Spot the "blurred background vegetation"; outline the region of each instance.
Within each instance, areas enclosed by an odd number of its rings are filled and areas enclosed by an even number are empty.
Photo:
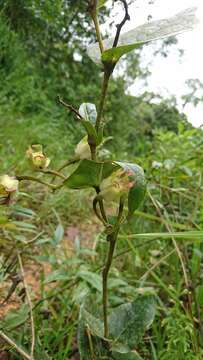
[[[157,235],[153,239],[130,240],[129,233],[159,233],[167,231],[203,230],[202,170],[203,148],[202,130],[193,128],[184,114],[180,113],[172,100],[159,99],[156,103],[157,94],[145,93],[137,97],[128,94],[127,87],[137,78],[148,77],[148,69],[143,69],[140,62],[142,48],[126,58],[126,76],[117,76],[111,81],[105,112],[105,135],[108,139],[104,156],[136,162],[144,167],[148,183],[148,194],[142,208],[137,211],[130,224],[123,228],[111,277],[111,305],[115,306],[153,287],[159,300],[156,322],[146,335],[138,350],[143,359],[165,360],[202,359],[203,329],[202,241],[193,238],[176,240],[183,259],[182,265],[173,238],[163,239]],[[72,156],[75,146],[84,134],[72,115],[57,103],[57,95],[77,107],[83,102],[98,103],[100,88],[100,71],[86,55],[86,47],[96,39],[88,13],[86,1],[74,0],[0,0],[0,172],[12,175],[29,172],[24,155],[30,143],[43,143],[54,168]],[[25,184],[19,195],[19,202],[8,210],[1,210],[0,225],[0,300],[5,298],[13,282],[12,277],[19,270],[15,260],[15,246],[22,250],[24,242],[36,237],[35,245],[27,247],[23,253],[26,269],[31,278],[36,278],[37,285],[30,284],[35,309],[34,313],[36,333],[36,359],[77,359],[76,330],[79,305],[88,291],[100,302],[101,294],[101,280],[97,270],[104,257],[105,249],[104,234],[92,214],[88,199],[93,193],[85,191],[81,193],[69,191],[52,194],[40,186]],[[14,310],[2,311],[0,324],[23,348],[29,348],[30,341],[28,311],[22,299],[20,283],[9,301],[14,303]],[[3,343],[1,353],[12,359],[22,359],[15,351]],[[173,45],[174,39],[162,43],[159,51],[166,55],[165,49]],[[101,15],[100,22],[105,22],[109,10],[105,10]],[[4,222],[5,216],[10,226]],[[17,227],[12,232],[12,224]]]

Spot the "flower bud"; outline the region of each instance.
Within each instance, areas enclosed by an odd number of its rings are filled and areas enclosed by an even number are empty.
[[[9,204],[13,196],[18,190],[19,181],[14,178],[16,177],[11,177],[7,175],[3,175],[1,176],[0,177],[0,205]]]
[[[114,172],[107,178],[102,181],[100,185],[100,191],[101,189],[100,196],[107,202],[114,202],[119,203],[121,196],[124,196],[128,194],[128,192],[133,185],[134,187],[134,181],[130,180],[130,178],[129,178],[132,174],[121,169],[118,170]]]
[[[49,166],[50,160],[43,152],[43,148],[42,145],[38,144],[34,145],[31,145],[26,152],[26,155],[30,162],[32,166],[36,169],[45,169]]]
[[[77,159],[91,159],[91,151],[89,145],[87,141],[87,136],[85,136],[76,146],[75,150],[75,154]]]

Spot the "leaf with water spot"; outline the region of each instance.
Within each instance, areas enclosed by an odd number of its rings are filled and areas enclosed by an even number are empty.
[[[114,38],[104,40],[104,48],[106,49],[101,56],[98,43],[91,45],[87,50],[89,57],[96,63],[100,65],[104,62],[105,64],[110,62],[116,64],[120,57],[135,49],[141,45],[145,44],[149,42],[171,36],[177,35],[183,32],[193,30],[198,23],[196,15],[197,7],[192,7],[180,12],[174,16],[167,18],[159,20],[149,22],[137,27],[125,33],[120,36],[117,48],[112,48],[113,44]]]

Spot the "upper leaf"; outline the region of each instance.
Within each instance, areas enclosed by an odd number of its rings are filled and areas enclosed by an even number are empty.
[[[92,138],[97,146],[101,143],[102,139],[102,138],[101,134],[97,134],[97,132],[95,128],[95,125],[97,117],[97,112],[95,104],[89,103],[85,103],[81,104],[79,109],[79,113],[82,117],[81,122],[87,133],[90,138]]]
[[[89,103],[83,103],[82,105],[81,103],[79,110],[79,114],[81,115],[83,119],[92,123],[95,124],[97,116],[97,112],[95,104]]]
[[[155,21],[153,21],[137,27],[136,28],[125,33],[120,36],[117,48],[112,48],[113,44],[114,38],[111,38],[104,41],[104,48],[108,49],[102,53],[102,60],[99,48],[98,43],[91,45],[87,50],[89,56],[95,63],[100,64],[103,62],[110,62],[116,63],[121,56],[131,51],[140,45],[159,39],[170,36],[176,35],[183,32],[193,30],[198,21],[196,17],[196,7],[192,7],[185,10],[179,13],[172,17]]]

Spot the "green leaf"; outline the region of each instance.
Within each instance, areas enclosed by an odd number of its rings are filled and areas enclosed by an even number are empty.
[[[93,348],[94,354],[95,359],[98,359],[103,356],[107,356],[109,352],[105,346],[105,339],[103,339],[103,335],[104,331],[103,324],[101,321],[85,310],[84,306],[85,305],[81,306],[78,327],[78,335],[77,339],[80,355],[83,360],[92,360],[92,356],[90,348],[90,337]],[[89,338],[88,336],[89,333]]]
[[[126,351],[133,350],[140,341],[142,337],[147,329],[152,323],[154,319],[155,313],[155,297],[152,295],[140,295],[135,301],[131,303],[127,303],[117,307],[114,311],[109,318],[109,330],[110,338],[113,340],[112,347],[113,350],[117,346],[121,346],[126,347]]]
[[[99,64],[107,62],[116,63],[121,56],[135,49],[140,45],[159,39],[166,37],[172,36],[187,31],[192,30],[198,22],[196,16],[196,12],[197,8],[193,7],[194,8],[189,8],[179,13],[172,17],[155,21],[150,22],[140,26],[121,35],[119,41],[117,48],[112,48],[114,38],[108,39],[104,41],[104,48],[108,49],[102,53],[102,60],[101,57],[99,47],[97,43],[90,46],[87,51],[89,56],[95,63]]]
[[[171,239],[169,238],[174,237],[177,239],[185,239],[202,240],[203,238],[203,231],[186,231],[184,232],[180,232],[156,233],[152,233],[134,234],[126,235],[124,236],[130,239],[131,238],[152,239],[156,238],[167,239]]]
[[[134,185],[131,188],[128,195],[128,216],[131,216],[138,207],[139,207],[143,200],[145,196],[146,192],[146,182],[144,172],[142,168],[139,165],[135,164],[128,163],[122,162],[114,162],[127,172],[131,174],[130,177],[129,175],[131,181],[134,181]]]
[[[103,7],[104,5],[105,7],[105,3],[109,0],[98,0],[97,9],[99,9]]]
[[[81,357],[84,360],[92,360],[93,356],[97,359],[134,360],[143,360],[134,349],[141,339],[145,331],[151,324],[154,318],[155,312],[155,298],[151,295],[140,295],[134,302],[125,304],[117,307],[109,317],[108,321],[109,325],[110,339],[104,339],[104,329],[103,322],[87,311],[84,306],[81,306],[79,319],[78,332],[78,344]],[[93,348],[94,355],[91,352],[90,345],[90,341]]]
[[[78,166],[74,172],[73,172],[65,182],[66,186],[73,189],[77,189],[93,187],[98,186],[103,179],[107,177],[114,171],[119,167],[114,163],[112,162],[97,162],[90,160],[85,159],[80,161]]]
[[[97,112],[95,104],[89,103],[84,103],[82,104],[81,104],[79,109],[79,113],[85,121],[90,122],[93,124],[97,123],[96,122],[97,116]]]
[[[29,307],[25,304],[21,306],[21,308],[16,311],[17,310],[11,310],[6,316],[3,321],[0,322],[0,328],[4,329],[6,331],[10,331],[20,326],[25,323],[29,316]]]
[[[116,349],[113,351],[112,352],[113,359],[118,360],[143,360],[136,351],[128,351],[123,352],[124,350],[123,348],[123,350],[118,348],[116,351]]]
[[[77,276],[81,278],[89,284],[94,288],[100,292],[102,292],[102,283],[101,276],[95,273],[88,271],[82,271],[78,273]]]
[[[56,270],[52,272],[48,275],[47,276],[45,280],[45,283],[49,283],[59,281],[67,281],[69,278],[67,271],[66,271],[63,269],[60,269]]]
[[[81,122],[87,133],[90,138],[94,139],[96,145],[98,145],[101,143],[102,139],[97,133],[95,127],[95,125],[97,117],[97,112],[96,107],[94,104],[90,103],[84,103],[80,105],[79,112],[83,119],[82,118]]]
[[[54,236],[53,243],[56,245],[58,245],[63,238],[64,234],[64,229],[62,225],[63,224],[58,224],[58,225],[55,231]]]

